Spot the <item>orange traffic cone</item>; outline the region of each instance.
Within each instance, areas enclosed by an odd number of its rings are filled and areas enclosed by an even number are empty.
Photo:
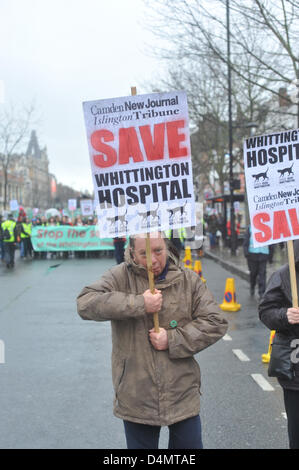
[[[202,274],[202,267],[201,262],[200,260],[196,260],[194,263],[194,269],[193,267],[194,272],[195,272],[199,275],[201,280],[204,282],[206,282],[206,278],[205,280]]]
[[[190,246],[186,246],[185,249],[185,256],[183,260],[184,263],[184,267],[192,269],[192,257],[191,250]]]
[[[227,278],[226,283],[224,297],[223,302],[224,303],[220,304],[220,308],[225,311],[230,311],[235,312],[241,309],[241,305],[236,302],[235,284],[234,279],[235,278]]]
[[[269,342],[268,351],[266,354],[262,354],[262,362],[265,363],[269,363],[271,355],[272,350],[272,346],[274,338],[276,332],[275,330],[271,330]]]

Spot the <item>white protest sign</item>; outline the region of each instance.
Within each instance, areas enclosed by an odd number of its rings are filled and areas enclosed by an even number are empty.
[[[19,205],[17,200],[10,200],[10,210],[13,211],[18,211],[19,209]]]
[[[68,202],[68,209],[71,211],[75,211],[77,208],[77,200],[75,199],[69,199]]]
[[[295,129],[261,136],[247,138],[244,142],[244,161],[247,195],[254,246],[263,246],[299,238],[299,219],[298,215],[299,199],[299,129]]]
[[[84,199],[80,201],[80,206],[82,215],[85,216],[93,215],[93,201],[90,199]]]
[[[97,209],[99,225],[101,236],[108,237],[119,236],[195,225],[192,171],[187,100],[185,92],[181,91],[140,95],[86,102],[83,106]]]

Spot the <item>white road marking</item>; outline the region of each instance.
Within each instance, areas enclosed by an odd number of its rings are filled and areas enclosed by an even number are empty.
[[[222,339],[225,341],[232,341],[231,335],[230,337],[228,334],[225,334]]]
[[[287,419],[287,415],[286,412],[282,412],[281,415],[282,413],[283,418]]]
[[[237,356],[240,361],[250,361],[250,360],[246,354],[244,354],[242,350],[238,349],[232,349],[233,353]]]
[[[262,374],[251,374],[252,377],[259,386],[265,391],[274,391],[274,389],[270,383],[264,378]]]

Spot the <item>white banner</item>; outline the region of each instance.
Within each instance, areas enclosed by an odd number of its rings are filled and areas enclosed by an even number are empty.
[[[299,129],[295,129],[256,137],[250,137],[244,141],[244,164],[246,180],[246,187],[254,246],[263,246],[299,238],[299,219],[298,215],[299,199]]]
[[[186,93],[181,90],[167,93],[131,96],[83,103],[84,114],[97,209],[100,233],[103,237],[125,236],[133,234],[195,225],[192,171],[187,100]]]

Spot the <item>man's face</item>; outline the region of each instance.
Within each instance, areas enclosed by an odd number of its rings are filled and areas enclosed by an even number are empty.
[[[150,241],[152,264],[152,270],[155,277],[159,276],[164,269],[166,264],[167,258],[167,251],[165,242],[159,233],[154,233],[156,234],[151,234]],[[136,237],[134,241],[134,249],[132,253],[135,263],[143,266],[147,269],[146,250],[146,236],[142,235]]]

